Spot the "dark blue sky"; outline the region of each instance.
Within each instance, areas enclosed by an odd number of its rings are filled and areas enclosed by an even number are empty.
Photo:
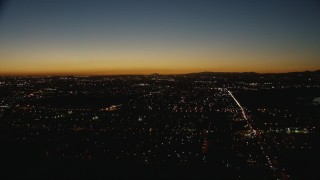
[[[5,2],[1,9],[0,26],[0,64],[9,74],[9,70],[20,72],[19,64],[32,66],[28,72],[34,72],[46,67],[50,73],[55,71],[51,67],[69,67],[71,72],[92,72],[95,68],[100,67],[99,72],[119,71],[124,72],[131,70],[137,72],[158,70],[163,72],[190,71],[212,70],[217,71],[258,71],[265,72],[316,69],[320,69],[320,0],[310,0],[291,1],[271,0],[267,1],[257,0],[223,0],[219,1],[199,0],[151,0],[147,1],[131,0],[119,0],[115,1],[101,0],[13,0]],[[91,67],[85,66],[92,63],[96,65]]]

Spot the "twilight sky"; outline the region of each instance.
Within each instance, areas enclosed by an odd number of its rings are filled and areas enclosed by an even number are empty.
[[[8,0],[0,4],[0,74],[122,74],[146,74],[155,72],[169,74],[205,71],[233,71],[280,72],[312,70],[320,69],[320,0],[184,0],[67,0]]]

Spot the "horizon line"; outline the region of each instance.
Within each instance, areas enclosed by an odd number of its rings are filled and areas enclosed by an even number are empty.
[[[44,76],[48,77],[52,77],[57,76],[55,77],[71,76],[88,77],[109,76],[142,76],[161,75],[166,76],[166,75],[170,76],[171,75],[188,75],[192,74],[209,73],[245,73],[266,74],[278,74],[297,73],[312,72],[316,72],[320,71],[320,69],[316,70],[312,70],[296,71],[276,72],[266,72],[246,71],[201,71],[182,73],[160,73],[156,72],[148,73],[110,73],[111,74],[103,73],[99,74],[87,73],[89,74],[81,73],[47,73],[49,74],[43,73],[38,74],[34,73],[8,74],[0,74],[0,77],[44,77]]]

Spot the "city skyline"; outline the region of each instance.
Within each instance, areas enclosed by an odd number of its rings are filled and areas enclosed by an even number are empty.
[[[32,1],[11,0],[2,3],[0,18],[0,75],[82,75],[149,74],[153,73],[168,74],[181,74],[206,71],[215,72],[247,72],[270,73],[301,71],[312,71],[320,69],[320,6],[319,1],[261,1],[257,2],[249,1],[196,1],[192,0],[184,1],[98,1],[62,1],[58,0]]]

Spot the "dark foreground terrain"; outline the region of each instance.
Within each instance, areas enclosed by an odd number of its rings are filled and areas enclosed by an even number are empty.
[[[114,76],[88,77],[0,77],[0,156],[2,165],[0,179],[33,178],[59,179],[66,178],[88,179],[97,178],[168,178],[219,179],[320,179],[319,167],[314,165],[320,162],[319,148],[320,108],[320,72],[311,72],[276,74],[234,73],[201,73],[184,75]]]

